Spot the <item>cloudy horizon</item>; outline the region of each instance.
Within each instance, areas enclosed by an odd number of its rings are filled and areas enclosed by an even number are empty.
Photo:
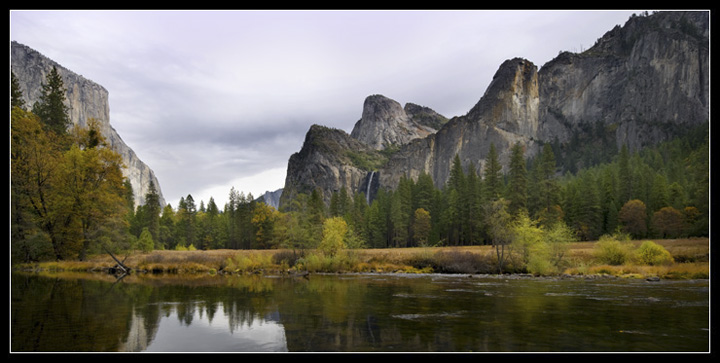
[[[165,201],[176,207],[180,198],[191,194],[198,205],[212,197],[221,209],[231,188],[256,197],[283,187],[289,157],[300,149],[306,133],[313,123],[349,131],[361,115],[365,97],[378,93],[404,104],[409,102],[428,107],[447,117],[463,115],[479,101],[502,62],[515,57],[525,58],[540,67],[563,51],[579,52],[592,46],[597,39],[641,10],[605,11],[400,11],[333,11],[278,10],[256,11],[68,11],[11,10],[11,40],[27,45],[68,69],[106,88],[109,92],[110,122],[130,148],[156,173]]]

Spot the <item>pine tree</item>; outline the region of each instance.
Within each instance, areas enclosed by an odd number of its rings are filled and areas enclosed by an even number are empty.
[[[417,208],[414,214],[413,229],[412,227],[413,235],[413,240],[416,246],[425,247],[429,240],[431,229],[431,218],[429,212],[422,208]]]
[[[33,113],[39,116],[42,121],[46,124],[48,128],[58,134],[65,134],[71,122],[68,113],[68,108],[64,103],[66,96],[66,91],[61,77],[54,66],[46,78],[46,83],[42,84],[40,99],[33,106]]]
[[[602,206],[603,226],[602,233],[606,234],[614,232],[617,226],[618,208],[616,199],[617,197],[617,180],[612,168],[605,166],[601,172],[600,181],[600,198]]]
[[[162,213],[162,216],[159,221],[159,235],[158,240],[156,243],[159,249],[171,248],[174,247],[173,243],[174,239],[175,221],[175,212],[169,203],[164,206]]]
[[[321,193],[318,189],[314,189],[311,193],[307,207],[307,220],[310,239],[316,243],[322,239],[322,226],[325,219],[325,205]]]
[[[19,82],[14,73],[15,72],[11,72],[11,107],[18,107],[23,110],[25,110],[25,102],[22,96],[22,92],[20,88]]]
[[[481,221],[481,198],[480,194],[481,190],[480,185],[481,181],[477,174],[474,164],[471,162],[468,168],[464,195],[463,222],[463,235],[464,243],[470,245],[475,243],[480,239]]]
[[[630,167],[630,157],[627,145],[625,143],[621,148],[618,158],[618,170],[619,186],[618,190],[619,194],[618,199],[619,204],[623,204],[630,200],[633,196],[632,179],[632,175]]]
[[[398,229],[399,243],[403,246],[408,246],[412,237],[411,230],[412,222],[414,217],[413,200],[413,194],[414,184],[413,180],[404,175],[400,180],[395,195],[396,195],[399,211],[398,219],[396,225]]]
[[[669,206],[669,196],[667,180],[664,176],[658,173],[653,179],[648,200],[648,209],[649,213],[653,213],[660,210],[661,208]]]
[[[540,221],[541,225],[548,226],[560,220],[563,216],[563,212],[560,206],[560,187],[556,176],[557,168],[554,153],[550,144],[545,144],[538,158],[536,158],[533,168],[533,184],[528,202],[529,208],[535,218]]]
[[[459,192],[463,192],[465,185],[465,174],[458,154],[456,154],[454,158],[451,166],[449,178],[447,187],[455,190]]]
[[[509,209],[510,213],[514,215],[522,211],[527,211],[527,191],[528,183],[526,162],[524,156],[524,147],[518,142],[511,148],[511,156],[509,168],[509,183],[508,198],[510,202]]]
[[[144,224],[148,229],[152,236],[153,240],[159,241],[159,221],[161,209],[159,195],[153,181],[151,180],[148,187],[148,190],[145,196],[145,216],[146,220]]]
[[[559,195],[558,197],[559,187],[556,178],[556,172],[557,168],[554,153],[550,144],[545,144],[542,151],[542,157],[540,163],[540,170],[542,178],[540,188],[542,191],[544,199],[543,204],[543,208],[550,208],[558,203]]]
[[[415,203],[414,208],[422,208],[432,214],[433,207],[434,195],[435,188],[434,183],[431,176],[425,172],[422,172],[418,177],[413,194]]]
[[[579,214],[577,219],[578,223],[576,231],[577,235],[582,239],[587,240],[593,240],[600,236],[603,226],[602,211],[600,205],[600,198],[595,179],[591,173],[587,172],[582,174],[582,177],[578,179],[579,188],[578,189],[578,195],[580,203]]]
[[[489,152],[486,158],[483,186],[486,194],[484,200],[487,202],[492,202],[500,198],[503,186],[503,181],[501,173],[501,166],[498,159],[498,155],[495,146],[491,143]]]

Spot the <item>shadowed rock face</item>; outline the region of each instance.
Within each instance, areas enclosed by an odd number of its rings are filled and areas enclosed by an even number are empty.
[[[25,45],[15,42],[11,42],[11,69],[18,80],[26,105],[30,108],[40,98],[42,84],[51,70],[55,66],[63,80],[64,85],[67,90],[66,97],[66,103],[72,123],[84,127],[89,119],[96,119],[100,124],[102,133],[113,149],[121,155],[126,166],[124,173],[125,177],[129,179],[135,195],[135,206],[142,205],[151,181],[154,183],[160,196],[161,205],[165,205],[159,183],[152,170],[138,158],[134,151],[125,143],[110,124],[109,115],[108,91],[101,86],[69,70]]]
[[[403,110],[398,102],[379,95],[370,96],[365,101],[362,117],[356,124],[350,136],[339,130],[334,136],[358,141],[352,149],[342,149],[337,142],[334,154],[362,153],[361,144],[382,157],[376,164],[356,164],[354,173],[337,172],[353,164],[315,149],[306,150],[307,145],[290,159],[286,183],[297,189],[317,188],[323,191],[327,200],[332,192],[342,187],[357,193],[367,186],[369,172],[376,171],[380,187],[394,189],[403,174],[415,179],[422,172],[429,173],[438,187],[446,183],[453,158],[458,154],[465,168],[471,165],[481,172],[491,144],[495,145],[502,165],[508,166],[510,146],[518,142],[524,145],[526,158],[534,156],[544,142],[566,142],[573,138],[592,139],[589,129],[598,128],[612,133],[617,149],[626,144],[632,150],[674,138],[690,127],[709,121],[709,12],[662,12],[647,16],[632,17],[623,27],[618,26],[605,34],[593,47],[580,54],[564,52],[540,69],[529,61],[521,58],[510,59],[501,64],[485,93],[467,114],[447,120],[429,109],[409,104]],[[418,109],[434,115],[441,123],[423,122]],[[309,155],[311,151],[315,156],[302,158],[295,155]]]

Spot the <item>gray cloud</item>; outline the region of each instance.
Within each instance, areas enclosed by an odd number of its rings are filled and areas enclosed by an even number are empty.
[[[365,96],[381,93],[402,103],[411,102],[427,106],[449,117],[464,114],[479,100],[500,64],[511,57],[525,57],[540,67],[561,51],[582,51],[616,25],[622,25],[633,12],[596,11],[254,11],[11,11],[11,39],[32,47],[66,67],[106,87],[110,94],[111,123],[139,157],[155,170],[167,201],[175,205],[181,196],[192,194],[197,201],[213,198],[222,205],[231,187],[256,194],[282,187],[288,157],[299,149],[309,126],[316,123],[349,131],[360,117]]]

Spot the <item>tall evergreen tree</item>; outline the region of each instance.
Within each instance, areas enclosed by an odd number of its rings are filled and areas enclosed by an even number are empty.
[[[421,208],[431,213],[433,210],[432,205],[433,207],[435,188],[434,183],[431,176],[427,173],[423,171],[418,177],[416,184],[415,182],[414,199],[415,202],[414,209]]]
[[[71,122],[68,113],[68,108],[65,104],[66,94],[66,90],[62,79],[55,66],[46,77],[46,82],[41,85],[41,92],[39,101],[33,105],[33,113],[37,115],[47,126],[51,130],[58,134],[62,134],[66,133]]]
[[[509,168],[509,181],[508,198],[510,203],[509,208],[509,212],[514,215],[522,211],[527,211],[527,192],[528,182],[526,162],[524,156],[524,147],[518,142],[511,148],[511,156]]]
[[[15,76],[14,72],[11,72],[11,107],[18,107],[25,110],[25,102],[22,96],[22,91],[20,88],[19,82]]]
[[[145,206],[144,211],[146,220],[144,224],[148,229],[151,234],[154,241],[159,242],[159,223],[161,208],[158,192],[153,181],[151,179],[145,197]]]
[[[487,202],[491,202],[496,200],[501,197],[503,186],[503,179],[501,173],[501,167],[495,145],[491,143],[489,152],[486,159],[483,184],[484,190],[486,194],[484,200]]]
[[[326,217],[325,206],[321,193],[318,189],[314,189],[311,193],[308,202],[307,209],[307,227],[309,231],[310,240],[315,243],[319,243],[322,238],[322,226]]]
[[[375,198],[371,203],[367,210],[366,221],[367,241],[369,246],[375,248],[385,248],[390,247],[388,235],[389,203],[388,193],[383,189],[379,189]]]
[[[170,204],[168,202],[163,209],[161,217],[159,221],[159,240],[157,244],[159,249],[172,248],[174,247],[174,240],[175,222],[175,212]]]
[[[623,143],[618,158],[618,173],[619,183],[618,190],[619,194],[618,199],[619,204],[623,204],[630,200],[633,196],[632,179],[632,175],[630,167],[630,157],[627,145]]]
[[[602,232],[605,234],[614,232],[617,226],[619,208],[617,204],[617,181],[615,173],[612,171],[615,169],[606,166],[602,170],[600,178],[600,191],[599,193],[602,207],[603,225]]]
[[[481,186],[480,188],[481,181],[474,165],[471,161],[466,177],[464,205],[463,232],[464,244],[474,244],[480,239],[481,221]]]

